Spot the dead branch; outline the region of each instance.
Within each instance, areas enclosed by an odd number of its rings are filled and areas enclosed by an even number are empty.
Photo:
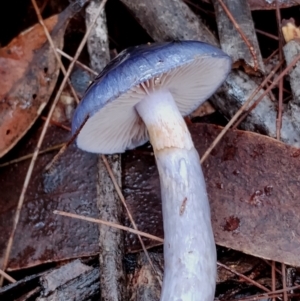
[[[101,300],[112,301],[118,301],[126,299],[127,294],[125,283],[125,272],[123,267],[124,247],[124,233],[120,230],[103,225],[99,225],[99,252]],[[99,211],[99,218],[104,220],[113,222],[118,224],[122,224],[123,214],[123,208],[120,203],[119,198],[107,169],[100,155],[98,161],[97,203],[97,207]],[[90,62],[91,68],[99,73],[109,61],[109,49],[107,28],[105,11],[102,11],[98,17],[87,41],[88,50],[90,57]],[[121,158],[119,155],[107,156],[109,168],[111,168],[119,186],[121,186]],[[95,18],[95,14],[101,2],[93,0],[89,4],[86,9],[86,24],[88,28]]]

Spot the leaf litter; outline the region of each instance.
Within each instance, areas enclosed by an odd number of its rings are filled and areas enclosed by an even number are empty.
[[[224,218],[223,223],[219,225],[221,233],[222,232],[227,232],[231,235],[235,234],[236,235],[240,234],[236,232],[240,231],[240,230],[242,222],[243,219],[247,219],[243,215],[241,220],[241,216],[236,215],[232,214],[234,215],[228,215]],[[255,211],[253,208],[254,206],[254,209],[257,205],[258,207],[262,204],[268,203],[268,201],[264,201],[269,198],[267,198],[268,194],[272,194],[272,188],[268,186],[267,189],[263,188],[253,191],[255,192],[249,195],[251,196],[246,203],[250,206],[250,205],[253,206],[249,208],[251,208]],[[49,190],[49,192],[52,188],[54,192],[63,182],[62,176],[58,176],[56,185]],[[224,182],[223,184],[221,180],[212,187],[216,190],[217,189],[221,190],[225,188]],[[249,247],[250,246],[246,244],[246,251],[243,249],[242,251],[246,253],[248,252],[252,254],[251,246]],[[258,158],[260,156],[264,157],[263,156],[263,152],[259,149],[254,151],[255,155],[257,153]],[[297,149],[294,149],[291,156],[289,157],[297,157],[298,151]],[[235,156],[235,151],[230,152],[229,150],[228,156],[231,158]],[[290,212],[287,212],[286,221],[290,218],[292,217],[293,219],[293,214],[290,214]],[[284,159],[285,157],[279,159],[282,159],[289,168],[289,164],[286,163]],[[287,225],[286,232],[288,228],[289,229],[290,224],[287,223]],[[268,258],[270,257],[262,255],[258,255],[262,257]],[[286,156],[287,158],[287,156],[286,152],[285,154],[281,153],[282,156]],[[213,150],[212,155],[213,157],[216,150]],[[251,190],[247,190],[247,197]],[[271,257],[276,256],[274,257],[275,259],[277,255],[272,254]],[[262,250],[255,250],[255,252],[259,252]],[[237,213],[237,209],[235,207],[235,213]],[[209,159],[205,162],[209,162],[210,159]],[[231,159],[227,160],[224,161],[231,161]],[[287,237],[288,241],[291,238]],[[278,205],[274,207],[277,209]],[[279,211],[279,215],[281,213],[280,209]],[[237,249],[240,247],[242,248],[241,244]],[[251,143],[248,140],[247,143]],[[247,154],[249,158],[249,153],[247,153]],[[289,161],[289,158],[285,160]],[[287,200],[289,201],[293,198],[289,199]],[[293,254],[293,251],[289,252]],[[293,260],[289,258],[288,258],[288,260]],[[219,144],[218,149],[218,151],[220,146]],[[225,138],[226,143],[226,139],[227,135]],[[275,149],[277,145],[279,147],[277,144],[275,147]],[[278,158],[275,160],[279,160]],[[284,191],[282,190],[282,192],[286,192]],[[276,205],[276,201],[275,199],[275,203]],[[294,241],[290,241],[288,242],[292,242]],[[258,139],[257,136],[256,139]],[[42,171],[42,170],[43,169],[39,170]],[[264,141],[263,144],[265,143]],[[282,261],[285,262],[287,261]],[[279,180],[277,179],[280,182]]]
[[[47,104],[53,91],[57,81],[59,73],[58,63],[45,35],[42,25],[38,24],[23,32],[6,46],[0,49],[0,71],[1,75],[0,90],[0,97],[1,101],[0,106],[0,158],[4,155],[20,140],[33,124],[40,115]],[[62,48],[64,39],[65,30],[68,23],[67,20],[72,16],[72,11],[68,9],[61,13],[45,20],[45,25],[52,34],[52,38],[56,47]]]

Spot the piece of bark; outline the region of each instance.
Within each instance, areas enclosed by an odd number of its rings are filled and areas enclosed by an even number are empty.
[[[124,246],[124,235],[123,231],[103,225],[99,225],[99,252],[101,299],[107,301],[117,301],[126,300],[125,272],[123,268]],[[100,155],[98,161],[97,204],[100,219],[116,223],[117,224],[122,224],[123,216],[123,208],[113,183]],[[89,37],[87,42],[90,59],[90,64],[93,70],[100,72],[109,61],[109,49],[107,28],[105,11],[103,11],[97,20]],[[111,168],[119,186],[121,187],[121,157],[118,155],[107,156],[107,161]],[[92,0],[86,9],[86,26],[88,27],[95,16],[95,13],[101,2],[98,0]]]
[[[0,72],[1,76],[0,89],[0,97],[1,101],[0,106],[0,157],[7,153],[26,133],[40,115],[49,100],[55,86],[59,73],[59,65],[49,43],[41,25],[38,24],[27,30],[11,41],[9,45],[0,49]],[[45,25],[50,33],[55,47],[62,48],[64,39],[64,33],[69,20],[74,13],[71,7],[67,7],[64,11],[45,20]]]
[[[237,68],[242,65],[246,73],[264,73],[265,69],[262,58],[251,14],[251,11],[247,0],[221,0],[227,8],[242,32],[251,46],[253,50],[251,50],[235,27],[233,23],[229,18],[227,14],[222,7],[219,0],[212,0],[215,10],[221,47],[226,53],[232,57],[233,61],[233,66]],[[253,57],[253,52],[255,53],[255,57]]]
[[[291,70],[289,74],[289,78],[292,92],[293,96],[292,101],[291,99],[290,104],[298,106],[300,106],[300,88],[299,84],[300,80],[300,63],[298,62]],[[293,39],[295,40],[290,40],[283,48],[283,50],[285,58],[287,64],[290,64],[300,53],[300,43],[299,39]]]
[[[115,301],[126,300],[125,274],[123,265],[124,249],[124,232],[118,229],[103,225],[99,225],[99,230],[100,234],[99,238],[100,250],[99,258],[101,275],[100,274],[101,292],[101,300],[108,300]],[[98,193],[97,202],[97,206],[99,210],[99,218],[106,221],[113,222],[117,224],[122,224],[123,216],[123,212],[122,207],[114,186],[101,157],[99,157],[98,164],[98,183],[97,187]],[[107,159],[119,186],[121,187],[121,157],[118,155],[109,155]]]
[[[237,131],[229,131],[207,160],[203,163],[203,168],[211,207],[212,221],[216,243],[223,246],[244,252],[244,253],[293,265],[299,266],[300,234],[299,222],[300,208],[298,197],[300,195],[299,176],[300,163],[299,159],[300,151],[268,137],[249,132]],[[161,237],[163,234],[160,199],[160,187],[158,174],[155,166],[154,157],[146,151],[138,150],[124,154],[123,176],[124,180],[124,194],[139,229],[145,232]],[[192,124],[189,128],[196,148],[201,156],[222,129],[214,125]],[[127,237],[127,243],[130,251],[140,250],[139,241],[130,233]],[[146,246],[158,244],[145,239]]]
[[[109,61],[109,45],[107,28],[106,19],[106,15],[103,9],[92,30],[87,41],[87,46],[90,58],[90,65],[93,70],[99,73]],[[100,0],[92,0],[86,8],[86,16],[85,14],[86,27],[88,28],[95,17],[95,14],[101,2]]]
[[[184,2],[180,0],[155,0],[151,1],[143,0],[121,0],[129,9],[151,37],[156,41],[181,40],[198,40],[215,45],[218,43],[215,37],[201,21],[198,15],[197,17]]]
[[[43,295],[46,296],[50,295],[52,293],[56,290],[61,286],[78,277],[82,274],[83,274],[93,269],[93,268],[82,263],[81,262],[81,261],[77,259],[60,267],[49,272],[41,277],[40,281],[43,287]]]
[[[26,277],[14,283],[12,283],[0,288],[0,300],[26,300],[26,295],[30,293],[31,291],[39,289],[39,279],[41,275],[42,274],[35,274]]]
[[[100,293],[99,284],[99,267],[93,268],[86,269],[86,270],[76,277],[64,283],[59,286],[51,293],[44,296],[44,293],[42,292],[40,297],[37,298],[36,301],[54,301],[67,300],[80,301],[91,300],[98,297]]]

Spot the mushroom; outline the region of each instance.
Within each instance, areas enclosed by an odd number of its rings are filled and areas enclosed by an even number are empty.
[[[160,178],[164,233],[164,256],[165,268],[161,300],[210,301],[214,299],[216,271],[216,251],[210,216],[210,210],[205,183],[198,155],[185,122],[182,116],[189,114],[214,93],[226,78],[231,68],[231,58],[219,49],[205,43],[194,41],[175,41],[134,47],[123,51],[107,65],[87,90],[73,117],[72,128],[74,134],[83,122],[88,118],[76,139],[78,147],[88,152],[107,154],[120,153],[141,145],[150,140],[153,147]]]

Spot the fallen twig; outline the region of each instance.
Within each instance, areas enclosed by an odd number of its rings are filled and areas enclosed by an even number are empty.
[[[43,28],[44,30],[44,32],[50,45],[59,64],[61,70],[65,77],[66,73],[66,70],[63,64],[62,63],[60,58],[56,50],[56,48],[54,44],[50,34],[46,26],[45,25],[42,17],[40,11],[36,2],[36,0],[31,0],[32,4],[34,8],[39,22]],[[72,85],[70,80],[68,78],[67,82],[74,97],[77,103],[79,103],[79,100],[76,92]]]
[[[278,84],[279,88],[278,101],[278,108],[276,124],[276,137],[279,141],[280,139],[280,135],[282,124],[283,103],[283,78],[281,78]],[[276,1],[276,15],[278,31],[278,37],[279,45],[278,43],[279,53],[279,61],[283,61],[283,49],[282,51],[283,41],[281,33],[280,35],[280,30],[281,16],[278,1]]]
[[[24,161],[33,157],[33,153],[31,153],[13,160],[0,164],[0,168],[17,163]],[[64,143],[56,145],[55,145],[45,149],[38,152],[38,156],[39,155],[50,152],[55,150],[60,149],[66,144]]]
[[[232,127],[235,129],[236,128],[240,125],[240,124],[247,116],[258,104],[263,98],[263,96],[261,96],[255,101],[254,101],[252,105],[246,110],[241,114],[240,118],[236,121]],[[259,91],[263,87],[269,82],[270,78],[272,78],[282,65],[283,63],[283,61],[281,61],[273,68],[269,74],[260,85],[257,90],[255,90],[254,92],[255,94],[254,97]],[[251,95],[249,99],[253,96]],[[239,108],[242,109],[242,108],[243,107]],[[257,91],[257,93],[255,93],[256,92]],[[246,102],[245,103],[246,105]]]
[[[76,61],[76,65],[80,66],[80,67],[94,75],[98,75],[98,73],[90,68],[84,64],[78,61]],[[72,57],[63,51],[57,48],[56,47],[56,51],[60,54],[66,58],[71,61],[73,60],[73,57]]]
[[[263,290],[263,291],[270,292],[272,292],[269,289],[252,279],[238,272],[219,262],[217,262],[217,265],[233,273],[246,281]]]
[[[0,269],[0,275],[4,278],[8,280],[9,282],[14,283],[16,282],[16,280],[6,273]]]
[[[146,237],[150,239],[155,240],[162,243],[163,241],[163,239],[153,235],[140,231],[124,226],[109,222],[97,219],[79,215],[66,212],[57,210],[54,210],[53,213],[56,214],[69,217],[87,221],[95,223],[102,224],[115,228],[130,232],[134,234],[135,234]]]

